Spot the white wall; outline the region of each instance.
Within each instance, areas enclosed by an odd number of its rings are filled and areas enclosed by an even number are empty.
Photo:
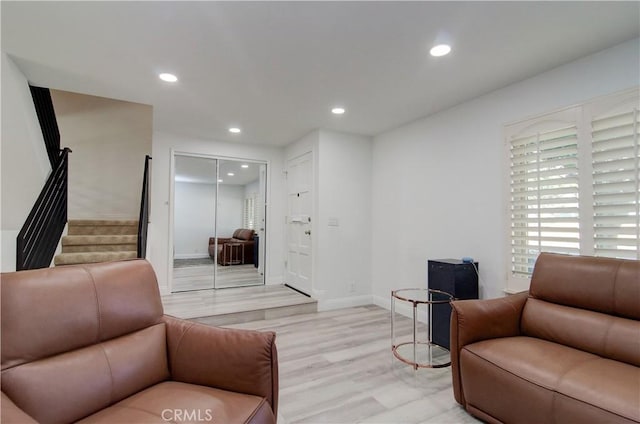
[[[316,159],[317,169],[317,212],[314,226],[316,254],[316,269],[314,275],[314,290],[322,291],[323,295],[319,303],[319,309],[329,309],[371,303],[371,192],[372,139],[368,137],[320,130]]]
[[[3,272],[15,271],[16,259],[16,237],[40,192],[51,170],[42,135],[26,78],[12,60],[3,52],[1,56],[1,149],[1,205],[0,209],[2,233],[0,268]]]
[[[51,90],[63,147],[70,147],[72,151],[69,162],[69,194],[68,215],[70,219],[137,219],[139,213],[145,155],[150,154],[152,141],[152,106],[56,90]]]
[[[427,259],[473,257],[480,262],[481,298],[501,297],[506,283],[507,259],[507,194],[505,182],[508,174],[503,137],[503,124],[561,108],[595,97],[622,90],[639,84],[640,42],[636,39],[563,66],[380,135],[374,138],[373,157],[373,190],[372,261],[373,291],[375,303],[388,307],[390,290],[399,288],[426,287]]]
[[[260,194],[260,189],[259,178],[254,181],[249,183],[244,186],[244,197],[247,198],[251,196],[253,194]]]
[[[199,258],[208,257],[208,243],[209,237],[214,237],[216,188],[215,184],[175,182],[174,241],[174,257],[182,259],[187,258]]]
[[[313,190],[312,243],[313,258],[312,263],[312,294],[319,301],[318,308],[324,310],[371,303],[371,177],[372,141],[370,137],[346,134],[320,129],[311,133],[286,148],[286,160],[295,158],[307,152],[313,152]]]
[[[285,214],[284,201],[283,148],[219,142],[212,140],[198,139],[161,132],[153,132],[153,155],[151,202],[151,220],[149,228],[151,242],[148,247],[148,256],[156,272],[161,292],[169,292],[169,267],[171,263],[170,252],[170,215],[169,210],[171,178],[170,171],[172,149],[178,152],[210,155],[220,157],[264,161],[268,163],[267,188],[267,240],[265,268],[267,284],[282,284],[284,249],[284,225],[283,218]]]
[[[174,192],[174,257],[182,259],[187,258],[201,258],[208,257],[208,238],[214,236],[216,205],[216,184],[176,182]],[[222,237],[231,237],[235,230],[242,227],[242,222],[245,186],[221,184],[219,188],[217,210],[217,236]]]
[[[218,208],[217,233],[218,237],[231,237],[236,229],[243,228],[242,221],[244,205],[244,186],[236,185],[227,185],[223,184],[219,186]]]

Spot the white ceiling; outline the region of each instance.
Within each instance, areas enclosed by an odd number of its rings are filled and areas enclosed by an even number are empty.
[[[640,35],[640,2],[176,2],[1,2],[2,50],[10,55],[34,85],[148,104],[154,106],[154,127],[158,130],[208,139],[277,145],[285,145],[318,128],[369,135],[374,135]],[[440,58],[429,57],[428,49],[436,42],[447,41],[454,47],[450,55]],[[174,72],[180,80],[172,85],[157,79],[158,72]],[[329,108],[338,104],[348,108],[344,116],[332,116]],[[229,126],[240,126],[244,132],[235,136],[226,132]]]

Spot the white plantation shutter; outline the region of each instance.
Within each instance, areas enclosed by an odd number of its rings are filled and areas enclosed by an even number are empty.
[[[640,225],[639,219],[640,214],[639,189],[640,174],[639,165],[640,156],[638,143],[640,128],[640,117],[637,109],[592,120],[592,142],[594,245],[595,254],[599,256],[607,256],[631,259],[639,259]]]
[[[257,230],[264,227],[263,220],[264,222],[264,204],[259,201],[258,192],[253,195],[254,199],[254,229]]]
[[[243,228],[250,229],[255,229],[255,197],[248,197],[244,199],[243,222]]]
[[[510,255],[507,291],[527,290],[529,277],[538,254],[544,252],[591,255],[632,259],[640,259],[640,89],[634,89],[593,100],[577,106],[505,126],[505,134],[509,157],[509,241]]]
[[[510,171],[511,255],[512,273],[527,275],[531,273],[538,254],[543,251],[561,253],[580,253],[579,224],[578,152],[577,131],[575,124],[523,137],[514,137],[510,143],[511,167]]]

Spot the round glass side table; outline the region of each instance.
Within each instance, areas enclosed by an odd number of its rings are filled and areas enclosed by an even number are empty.
[[[439,368],[446,367],[451,364],[448,350],[432,342],[432,305],[437,304],[444,304],[454,300],[452,295],[443,291],[432,289],[399,289],[391,292],[391,332],[392,352],[395,357],[401,361],[412,366],[416,370],[420,368]],[[412,337],[411,341],[396,343],[396,328],[395,317],[396,301],[409,302],[412,306]],[[428,340],[422,340],[418,339],[418,305],[426,305],[427,313],[427,328]],[[412,355],[412,360],[406,357]]]

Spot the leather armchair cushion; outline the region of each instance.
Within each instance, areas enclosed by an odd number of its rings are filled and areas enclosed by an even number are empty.
[[[245,423],[255,423],[274,422],[275,418],[266,400],[261,397],[179,382],[168,381],[160,383],[136,394],[114,405],[84,419],[78,422],[84,424],[94,424],[99,423],[110,424],[120,422],[142,422],[151,424],[155,423],[180,422]],[[189,419],[184,419],[185,414],[189,414]]]
[[[565,306],[531,298],[527,301],[522,314],[522,332],[526,335],[543,339],[569,346],[604,357],[620,361],[640,367],[640,321],[623,318],[588,310]]]
[[[240,241],[252,241],[254,237],[255,232],[251,229],[238,229],[234,231],[232,238],[237,240]]]
[[[105,422],[146,423],[160,416],[159,422],[203,422],[197,418],[162,415],[164,408],[172,408],[186,415],[189,408],[210,407],[213,415],[211,422],[245,422],[274,423],[277,412],[278,386],[278,368],[274,333],[214,328],[162,315],[162,307],[155,275],[149,263],[143,260],[66,267],[2,274],[2,325],[1,419],[3,423],[53,423],[72,422],[92,416]]]
[[[622,261],[610,258],[578,256],[570,257],[547,253],[541,253],[536,262],[531,280],[530,293],[531,297],[562,305],[571,306],[637,320],[640,320],[640,310],[637,306],[640,298],[640,267],[637,261]]]
[[[28,415],[22,410],[16,406],[14,402],[2,391],[1,396],[0,405],[2,406],[0,418],[0,422],[4,424],[38,424],[33,418]]]
[[[93,413],[149,386],[169,378],[169,374],[166,356],[166,338],[165,325],[161,323],[143,330],[105,342],[4,370],[2,374],[2,389],[22,410],[41,423],[72,422]]]
[[[232,238],[228,237],[229,238],[224,238],[218,237],[217,240],[218,245],[226,243],[230,241],[231,241]],[[209,239],[209,243],[210,249],[216,242],[216,238],[214,237],[210,237]]]
[[[482,341],[463,347],[460,356],[460,365],[463,370],[462,381],[466,401],[472,406],[477,407],[490,416],[503,422],[548,422],[558,411],[557,406],[559,402],[567,402],[567,397],[585,405],[589,404],[603,411],[603,416],[617,415],[624,420],[640,420],[640,371],[637,367],[623,363],[609,360],[589,353],[547,341],[528,337],[509,337]],[[587,415],[587,423],[593,419],[593,415]],[[568,422],[580,422],[572,419]]]
[[[97,264],[87,267],[83,266],[63,267],[3,274],[1,303],[2,313],[2,369],[87,346],[141,329],[160,322],[163,312],[159,291],[154,272],[150,266],[142,266],[141,260]]]

